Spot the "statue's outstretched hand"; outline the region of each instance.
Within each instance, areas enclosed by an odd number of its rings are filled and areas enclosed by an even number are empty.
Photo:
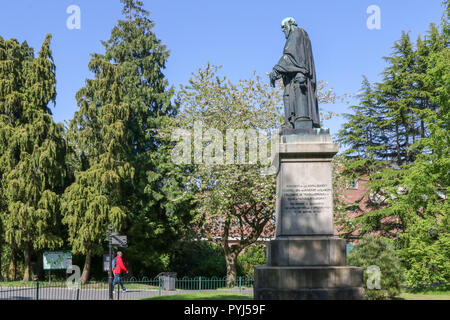
[[[275,87],[276,76],[273,71],[272,73],[271,71],[270,76],[270,83],[271,87]]]

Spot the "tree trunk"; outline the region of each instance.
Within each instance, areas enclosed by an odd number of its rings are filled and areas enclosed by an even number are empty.
[[[17,272],[16,255],[16,251],[14,247],[12,247],[11,252],[11,258],[9,268],[8,276],[9,280],[15,281],[17,276]]]
[[[91,254],[88,253],[86,256],[85,262],[83,270],[81,277],[81,284],[85,284],[88,281],[89,277],[90,270],[91,266]]]
[[[410,160],[409,157],[410,157],[409,152],[409,130],[410,130],[407,118],[405,121],[405,156],[405,163],[408,164]]]
[[[227,272],[227,286],[231,287],[235,285],[236,281],[237,273],[237,255],[233,253],[229,250],[225,250],[225,256]]]
[[[401,154],[400,150],[399,133],[399,128],[397,122],[395,126],[396,135],[396,139],[397,153],[397,163],[400,167],[401,163]]]
[[[424,120],[421,120],[421,137],[424,138],[425,138],[425,127]]]
[[[31,269],[31,254],[30,245],[28,244],[25,245],[24,254],[24,272],[23,281],[25,282],[30,281],[31,277],[30,271]]]
[[[8,276],[8,280],[15,281],[16,279],[16,269],[15,262],[13,257],[11,257],[11,259],[9,267]]]
[[[2,270],[2,261],[3,245],[1,241],[0,243],[0,281],[4,280],[3,279]]]

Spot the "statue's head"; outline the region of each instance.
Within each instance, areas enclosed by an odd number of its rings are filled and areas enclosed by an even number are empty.
[[[288,17],[282,20],[281,25],[282,30],[285,35],[286,39],[287,39],[292,29],[298,26],[294,18],[290,17]]]

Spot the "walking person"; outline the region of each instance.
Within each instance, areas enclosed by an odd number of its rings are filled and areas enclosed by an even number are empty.
[[[122,255],[123,255],[121,251],[118,251],[115,259],[115,265],[113,268],[114,279],[113,282],[113,289],[117,283],[119,283],[124,293],[128,290],[124,287],[122,280],[122,271],[128,272],[123,262]]]

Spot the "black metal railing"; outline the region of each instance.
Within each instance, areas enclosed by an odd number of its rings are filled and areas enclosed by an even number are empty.
[[[136,300],[171,294],[193,294],[203,292],[236,293],[252,296],[253,292],[253,279],[245,277],[238,277],[233,281],[227,281],[226,277],[218,277],[206,278],[208,277],[182,278],[165,277],[147,278],[138,279],[133,277],[123,279],[123,284],[126,290],[124,292],[118,283],[114,288],[113,300]],[[108,281],[80,283],[69,283],[61,281],[54,281],[50,282],[37,280],[28,282],[0,282],[0,300],[109,300]]]

